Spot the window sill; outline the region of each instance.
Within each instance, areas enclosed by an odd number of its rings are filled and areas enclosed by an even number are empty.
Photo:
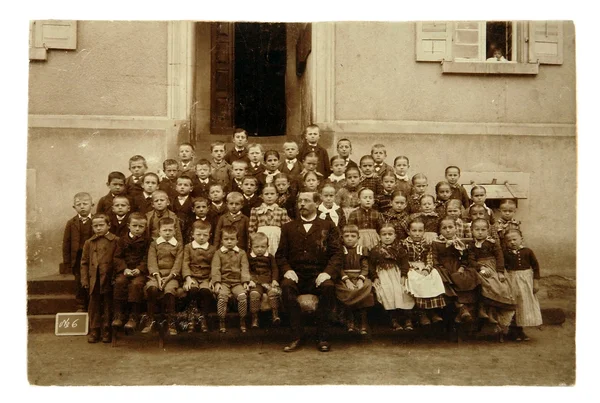
[[[539,64],[525,63],[495,62],[462,62],[442,61],[442,73],[447,74],[468,74],[501,75],[534,75],[538,74],[539,68]]]

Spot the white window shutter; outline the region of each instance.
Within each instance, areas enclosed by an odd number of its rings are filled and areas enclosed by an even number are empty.
[[[452,45],[452,23],[444,21],[432,21],[428,22],[416,22],[416,61],[434,61],[451,60],[452,55],[451,51]]]
[[[485,46],[485,32],[486,22],[470,21],[454,22],[453,39],[453,44],[452,48],[454,60],[457,61],[485,61],[485,55],[486,51]]]
[[[63,49],[72,50],[76,49],[77,41],[77,22],[68,20],[37,20],[30,23],[30,59],[35,60],[47,60],[47,49]]]
[[[531,21],[529,24],[529,63],[552,64],[563,64],[563,25],[561,21]]]

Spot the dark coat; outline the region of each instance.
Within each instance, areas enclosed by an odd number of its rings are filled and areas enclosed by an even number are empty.
[[[132,240],[128,233],[117,240],[117,249],[115,253],[114,266],[114,274],[122,273],[127,268],[131,270],[139,269],[142,275],[148,275],[147,262],[147,254],[150,243],[150,239],[146,236],[142,236]]]
[[[110,232],[118,237],[122,237],[128,234],[129,230],[128,224],[130,213],[126,214],[120,224],[119,223],[115,214],[111,212],[109,215],[110,223]]]
[[[63,258],[63,262],[66,267],[73,269],[78,265],[78,253],[81,254],[86,240],[93,235],[90,218],[84,225],[79,219],[79,216],[77,215],[67,222],[64,233],[62,246]]]
[[[85,242],[81,262],[81,283],[84,288],[89,287],[89,294],[92,294],[95,286],[97,277],[99,277],[100,283],[100,293],[105,293],[110,291],[113,274],[114,257],[117,247],[118,237],[110,232],[101,237],[94,235]]]

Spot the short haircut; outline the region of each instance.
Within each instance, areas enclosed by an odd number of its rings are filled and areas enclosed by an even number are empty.
[[[271,149],[272,150],[267,150],[264,155],[264,159],[266,162],[267,157],[271,156],[275,156],[278,160],[280,159],[280,155],[278,151]]]
[[[359,165],[362,165],[364,161],[370,160],[374,162],[374,161],[373,157],[369,154],[365,155],[364,155],[360,158]]]
[[[133,155],[129,160],[129,166],[131,166],[131,163],[136,162],[143,162],[144,167],[147,168],[147,164],[146,160],[143,156],[139,155]]]
[[[160,181],[160,180],[157,174],[153,172],[146,172],[142,177],[142,182],[144,182],[145,178],[149,176],[151,176],[155,178],[158,184]]]
[[[346,172],[346,176],[348,176],[351,171],[356,171],[360,177],[360,172],[359,168],[354,166],[349,166],[351,167],[347,167]]]
[[[304,155],[302,159],[302,162],[306,161],[307,158],[313,158],[313,157],[318,159],[318,155],[313,151],[311,151]]]
[[[235,160],[237,161],[232,161],[232,167],[238,166],[242,166],[242,165],[247,168],[248,164],[245,160]]]
[[[401,156],[397,156],[394,160],[394,167],[398,161],[401,160],[406,160],[408,165],[409,164],[410,164],[409,158],[403,155],[399,155]]]
[[[209,194],[211,190],[215,187],[218,187],[222,190],[220,191],[224,191],[223,185],[219,183],[214,183],[209,186]]]
[[[201,158],[203,159],[199,159],[196,163],[196,167],[199,166],[209,166],[209,168],[211,164],[209,160],[205,158]],[[212,152],[212,147],[211,150]]]
[[[220,141],[215,141],[210,144],[210,149],[211,153],[213,151],[215,147],[219,147],[222,146],[226,151],[226,146],[224,142]]]
[[[348,142],[352,148],[352,146],[351,141],[347,138],[342,138],[337,141],[336,148],[339,147],[340,143],[343,142]]]
[[[172,218],[168,217],[164,217],[160,219],[158,223],[159,229],[160,230],[163,226],[168,225],[175,225],[175,220]]]
[[[173,159],[165,159],[163,163],[163,169],[166,170],[168,166],[176,165],[179,166],[179,164],[177,160]]]
[[[403,197],[406,201],[407,199],[407,195],[401,190],[394,190],[392,194],[392,200],[399,196]]]
[[[222,227],[221,232],[222,236],[226,235],[235,235],[237,238],[237,229],[235,226],[231,225],[226,225]]]
[[[376,143],[378,144],[374,144],[371,149],[371,153],[376,150],[383,150],[387,154],[385,145],[380,143]]]
[[[104,220],[106,224],[110,225],[110,221],[109,216],[103,213],[97,213],[92,216],[92,222],[96,219],[102,219]]]
[[[308,129],[318,129],[320,132],[320,129],[318,125],[316,124],[308,124],[304,129],[303,134],[305,135],[307,133]]]
[[[258,186],[258,179],[255,177],[250,175],[246,175],[242,180],[242,184],[248,180],[252,180],[255,184],[256,185]]]
[[[298,143],[295,141],[286,141],[285,143],[284,141],[282,148],[284,149],[289,146],[293,145],[297,147],[295,148],[298,148]]]
[[[447,202],[446,206],[446,210],[448,210],[450,208],[457,208],[462,211],[462,203],[460,200],[456,199],[451,199]]]
[[[208,222],[200,220],[197,220],[192,223],[192,235],[195,230],[207,230],[211,231],[211,226]]]
[[[457,166],[452,165],[445,168],[445,175],[449,173],[447,172],[451,169],[455,169],[458,170],[458,174],[460,175],[461,173],[461,169]]]
[[[249,235],[250,241],[251,246],[258,242],[266,241],[268,246],[269,244],[269,240],[266,234],[262,232],[254,232],[256,233],[252,233]]]
[[[124,182],[126,181],[126,177],[122,172],[116,171],[114,171],[109,173],[107,183],[110,184],[112,180],[116,179],[121,180]]]
[[[161,190],[156,190],[156,191],[152,193],[152,200],[154,201],[155,198],[159,196],[164,196],[168,199],[167,200],[169,199],[168,195],[165,191]]]
[[[177,178],[177,181],[182,180],[187,180],[191,183],[189,184],[193,184],[193,179],[187,175],[182,175]]]
[[[411,219],[408,226],[409,230],[413,224],[419,224],[419,223],[424,225],[424,221],[419,217],[418,217]]]
[[[348,224],[350,225],[345,225],[342,230],[342,234],[349,233],[354,233],[359,234],[359,229],[357,225],[356,225]]]
[[[112,201],[112,204],[114,204],[115,200],[117,200],[122,199],[126,201],[129,206],[131,206],[130,200],[125,196],[119,195],[117,196],[115,196]]]
[[[263,148],[261,144],[257,143],[252,143],[248,145],[248,150],[252,149],[253,148],[258,148],[260,151],[262,155],[263,151]]]
[[[521,231],[519,229],[515,228],[509,228],[505,233],[505,237],[512,233],[516,233],[521,237],[523,236]]]
[[[482,189],[487,196],[487,192],[484,186],[478,185],[476,185],[472,187],[470,192],[471,198],[473,195],[475,190]]]
[[[441,181],[436,184],[435,189],[436,194],[437,194],[439,190],[442,186],[446,186],[450,188],[451,190],[451,184],[446,181]]]
[[[88,199],[91,201],[93,200],[91,196],[88,192],[79,192],[75,194],[73,198],[74,202],[77,199]]]
[[[471,225],[473,226],[478,223],[485,223],[486,227],[489,228],[490,226],[490,224],[488,220],[480,218],[473,220]]]
[[[422,203],[423,200],[427,198],[431,198],[432,202],[435,203],[435,197],[433,195],[429,194],[423,194],[419,199],[419,203]]]
[[[228,202],[240,202],[243,200],[243,196],[241,193],[237,192],[231,192],[227,195],[226,200]]]
[[[235,128],[232,134],[232,137],[235,137],[235,135],[241,133],[245,134],[245,135],[247,139],[248,135],[245,129],[241,128]]]
[[[501,207],[505,205],[509,205],[515,207],[516,209],[517,204],[515,200],[513,199],[502,199],[499,205],[499,207]]]
[[[298,197],[299,199],[301,193],[311,193],[312,195],[313,202],[317,204],[317,205],[321,203],[322,201],[321,196],[319,192],[298,192],[296,199],[298,200]]]
[[[133,212],[129,217],[128,222],[131,223],[133,219],[143,221],[147,223],[147,216],[139,212]]]
[[[374,196],[375,192],[371,189],[367,187],[361,187],[358,191],[357,195],[358,195],[359,199],[360,197],[365,191],[369,191],[373,193]]]
[[[334,155],[334,156],[330,158],[330,165],[333,165],[334,162],[339,160],[340,161],[344,162],[345,165],[346,161],[343,157],[342,157],[338,155]]]
[[[208,207],[209,203],[209,202],[207,198],[200,196],[201,197],[196,197],[192,199],[192,206],[195,207],[196,205],[196,203],[205,203]]]
[[[179,145],[179,149],[180,148],[183,146],[187,146],[191,148],[193,152],[194,150],[195,152],[195,148],[194,145],[188,142],[184,142]]]
[[[414,186],[416,180],[423,179],[428,180],[426,176],[422,173],[418,173],[414,175],[411,180],[411,182]]]

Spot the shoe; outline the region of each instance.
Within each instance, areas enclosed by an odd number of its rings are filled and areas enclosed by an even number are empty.
[[[98,343],[96,342],[100,341],[100,330],[98,329],[91,329],[89,334],[88,335],[88,340],[87,338],[88,343]]]
[[[413,331],[414,329],[412,323],[413,322],[409,319],[407,319],[405,323],[404,328],[407,331]]]
[[[348,321],[347,324],[347,331],[350,333],[354,333],[356,331],[354,321]]]
[[[469,323],[472,322],[473,318],[469,311],[465,306],[461,306],[459,313],[460,321],[465,323]]]
[[[222,333],[226,333],[227,330],[226,329],[225,321],[224,319],[220,319],[219,322],[219,332]]]
[[[129,319],[125,325],[124,328],[129,331],[134,331],[137,329],[138,325],[137,319],[134,315],[130,315]]]
[[[272,320],[272,324],[275,326],[279,326],[281,322],[281,320],[279,316],[273,316]]]
[[[395,318],[391,320],[391,326],[394,331],[399,331],[403,330],[403,328],[400,324],[397,319],[396,320]]]
[[[291,352],[295,351],[300,348],[301,344],[301,339],[294,339],[290,344],[286,345],[283,349],[284,352]]]
[[[259,325],[258,316],[259,315],[256,314],[252,315],[251,324],[251,328],[259,328]]]
[[[419,320],[419,324],[422,326],[429,326],[431,323],[430,319],[429,319],[425,313],[423,313],[422,315],[421,313]]]
[[[489,323],[494,324],[498,324],[498,322],[495,316],[495,310],[490,309],[488,316],[488,319]]]
[[[105,343],[111,343],[112,339],[112,333],[110,327],[104,327],[102,330],[102,342]]]
[[[438,323],[443,321],[443,318],[436,313],[434,312],[432,315],[431,319],[432,323]]]
[[[523,341],[529,341],[531,340],[529,336],[527,336],[522,330],[520,333],[520,337],[521,337]]]
[[[321,352],[329,352],[330,350],[330,344],[326,341],[320,341],[317,346],[317,349]]]
[[[199,319],[200,326],[201,330],[201,332],[205,333],[209,331],[208,330],[207,322],[204,316],[200,316]]]
[[[368,332],[367,328],[361,328],[360,331],[360,335],[368,335]],[[400,328],[399,330],[401,330]]]
[[[155,325],[155,321],[154,320],[150,320],[146,325],[141,331],[142,334],[146,334],[151,332],[153,329]]]
[[[174,321],[170,321],[168,324],[168,332],[170,336],[175,336],[178,334],[175,322]]]
[[[120,328],[123,327],[123,321],[121,315],[115,315],[115,317],[111,324],[112,327],[116,327]]]
[[[480,305],[478,312],[478,317],[484,319],[488,319],[489,317],[483,306],[484,305]]]
[[[194,333],[195,331],[195,324],[193,320],[188,322],[187,331],[189,333]]]

